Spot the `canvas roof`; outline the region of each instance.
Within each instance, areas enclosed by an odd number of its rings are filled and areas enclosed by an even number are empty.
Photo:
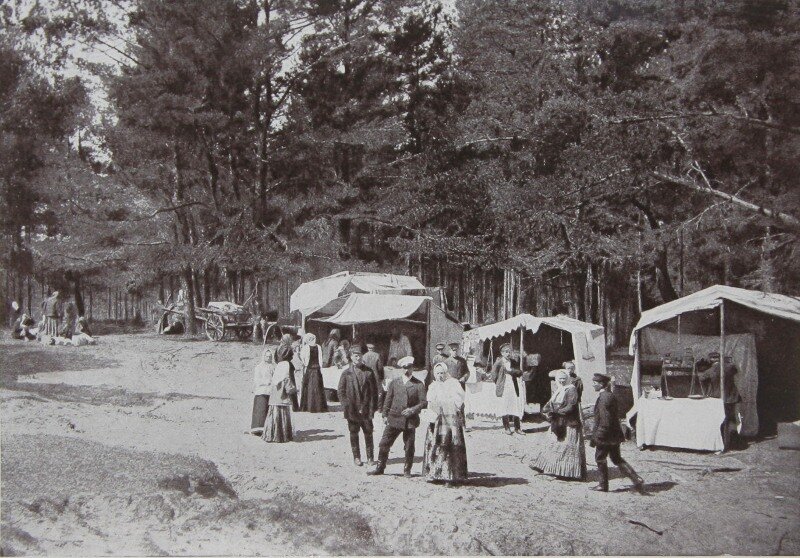
[[[290,297],[290,311],[299,311],[303,314],[307,315],[321,308],[330,302],[347,293],[374,293],[388,291],[424,289],[423,285],[416,277],[381,273],[357,272],[344,271],[333,275],[304,283],[298,287]]]
[[[800,298],[721,285],[716,285],[694,293],[643,312],[631,335],[629,352],[634,355],[636,334],[638,330],[656,323],[666,321],[684,313],[715,308],[720,305],[722,300],[728,300],[767,314],[800,323]]]
[[[421,296],[385,294],[351,293],[330,302],[318,310],[317,314],[325,316],[320,318],[311,318],[324,322],[347,325],[371,323],[390,320],[407,319],[420,311],[425,303],[432,301],[431,297]]]
[[[464,333],[464,340],[483,340],[502,336],[521,327],[536,333],[542,324],[572,333],[604,332],[604,328],[598,325],[580,321],[563,315],[551,317],[538,317],[528,314],[521,314],[509,319],[473,329]]]

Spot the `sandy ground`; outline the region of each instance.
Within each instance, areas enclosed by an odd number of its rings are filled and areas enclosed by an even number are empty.
[[[352,464],[345,422],[339,413],[295,414],[296,443],[267,444],[242,432],[249,426],[251,407],[251,374],[259,352],[256,346],[235,342],[214,343],[140,334],[104,336],[96,347],[51,347],[11,341],[6,334],[0,342],[2,453],[2,553],[71,555],[190,554],[704,554],[800,554],[800,452],[779,450],[775,439],[751,443],[748,449],[723,456],[663,450],[640,451],[629,441],[622,452],[647,482],[647,496],[629,490],[630,483],[613,469],[610,494],[588,491],[590,483],[565,482],[534,474],[525,463],[545,437],[543,424],[525,423],[526,436],[506,436],[497,422],[473,422],[467,437],[471,481],[455,489],[424,482],[418,457],[413,479],[403,479],[400,442],[393,450],[385,477],[370,477]],[[420,455],[425,432],[419,429],[416,449]],[[590,481],[597,480],[589,446]],[[383,428],[376,419],[376,441]]]

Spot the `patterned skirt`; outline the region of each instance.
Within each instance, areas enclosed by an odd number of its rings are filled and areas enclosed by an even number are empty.
[[[276,442],[280,443],[292,441],[293,437],[293,432],[290,407],[285,405],[270,405],[269,410],[264,425],[264,431],[262,435],[262,439],[267,442]]]
[[[547,432],[547,441],[542,447],[538,455],[530,463],[531,467],[545,474],[563,478],[570,478],[585,480],[587,472],[586,455],[583,431],[581,426],[576,427],[566,426],[566,436],[561,442],[551,430]]]
[[[437,480],[455,482],[466,480],[468,473],[466,447],[464,441],[463,428],[460,424],[452,427],[443,424],[442,417],[439,417],[435,424],[429,424],[426,434],[423,459],[422,474],[430,481]]]

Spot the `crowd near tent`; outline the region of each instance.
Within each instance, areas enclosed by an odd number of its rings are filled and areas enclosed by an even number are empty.
[[[390,294],[352,293],[331,300],[306,316],[306,330],[317,335],[318,339],[325,340],[331,329],[338,328],[345,338],[374,342],[379,353],[386,355],[389,349],[390,339],[393,334],[403,334],[408,337],[418,367],[428,367],[435,352],[435,345],[440,342],[460,341],[463,330],[463,325],[434,302],[433,297]]]
[[[298,311],[305,317],[318,310],[333,300],[350,293],[384,293],[410,291],[424,291],[425,287],[416,277],[381,273],[357,272],[342,271],[336,274],[301,284],[293,293],[290,298],[290,311]]]
[[[536,317],[529,314],[521,314],[509,319],[470,330],[464,333],[464,344],[468,351],[474,355],[476,363],[484,364],[487,368],[498,355],[500,346],[505,343],[510,343],[515,351],[522,351],[527,354],[538,354],[542,356],[536,372],[547,379],[539,384],[547,387],[548,393],[539,396],[539,404],[548,401],[550,381],[547,375],[550,371],[562,368],[562,362],[571,360],[575,362],[576,373],[584,384],[583,405],[593,404],[597,394],[591,389],[593,373],[606,373],[605,338],[604,327],[581,321],[562,315],[551,317]]]
[[[734,381],[742,399],[740,406],[741,420],[740,433],[747,436],[775,433],[778,423],[798,420],[800,413],[800,298],[717,285],[644,312],[632,333],[629,350],[634,357],[634,366],[631,383],[635,397],[641,396],[645,384],[654,385],[653,378],[660,374],[660,363],[666,355],[694,354],[696,358],[703,358],[714,352],[729,357],[738,370]],[[719,399],[713,415],[717,421],[721,412],[721,403]],[[640,400],[628,416],[636,414]],[[662,420],[681,420],[665,415]]]

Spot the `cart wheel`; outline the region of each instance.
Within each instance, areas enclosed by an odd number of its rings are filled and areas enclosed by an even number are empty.
[[[225,325],[221,316],[214,314],[210,314],[205,325],[205,331],[208,338],[213,341],[221,341],[225,334]]]
[[[238,328],[235,330],[238,340],[243,341],[249,340],[249,339],[251,335],[251,331],[246,328]]]

